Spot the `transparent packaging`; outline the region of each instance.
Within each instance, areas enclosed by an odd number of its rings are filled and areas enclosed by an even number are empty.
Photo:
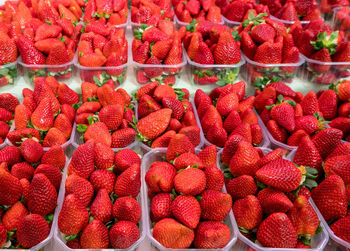
[[[272,149],[281,148],[286,149],[290,151],[297,149],[297,146],[290,146],[279,141],[275,140],[265,125],[260,117],[260,116],[254,108],[254,111],[258,118],[259,123],[261,126],[263,131],[263,135],[268,138],[269,142],[271,143],[271,147]]]
[[[281,19],[278,18],[272,15],[270,15],[271,19],[277,20],[278,21],[282,23],[287,27],[289,27],[295,23],[297,21],[292,21]],[[300,20],[300,22],[303,27],[310,23],[310,21],[304,21]]]
[[[61,170],[62,176],[61,184],[60,185],[60,189],[58,192],[57,200],[57,204],[54,212],[54,216],[51,227],[50,232],[47,238],[35,246],[31,248],[27,249],[22,249],[24,248],[18,249],[13,249],[15,250],[19,250],[26,251],[24,250],[31,251],[35,251],[44,250],[45,246],[49,245],[50,241],[53,239],[54,233],[56,229],[55,224],[56,226],[57,222],[59,211],[60,204],[62,204],[62,201],[60,199],[63,195],[64,197],[64,189],[62,192],[62,188],[64,188],[65,184],[63,177],[67,170],[69,160],[66,156],[66,161],[65,166],[63,170]],[[1,249],[0,247],[0,251],[7,251],[10,249]],[[44,150],[45,152],[48,150]]]
[[[267,135],[264,131],[264,125],[257,113],[255,112],[257,116],[258,120],[258,124],[260,125],[262,129],[263,137],[262,142],[256,147],[260,147],[267,148],[270,146],[270,141]],[[198,115],[196,107],[195,107],[193,103],[196,118],[199,122],[199,126],[203,135],[203,147],[207,147],[208,146],[213,144],[209,142],[204,135],[203,132],[200,121]],[[224,149],[222,148],[217,146],[217,151],[219,151],[219,152]]]
[[[245,64],[245,60],[241,52],[241,60],[239,63],[230,65],[219,65],[215,64],[211,65],[199,64],[193,61],[188,57],[187,53],[184,48],[185,55],[189,65],[190,73],[190,80],[192,84],[197,86],[206,85],[212,85],[223,86],[228,84],[232,84],[237,78],[240,72],[241,66]],[[197,76],[202,74],[206,75],[211,78],[216,75],[217,80],[202,80],[198,81],[195,76]]]
[[[306,63],[302,70],[300,71],[302,78],[316,84],[328,85],[341,79],[348,78],[350,77],[350,62],[324,62],[316,60],[311,59],[304,56]]]
[[[163,64],[159,65],[147,64],[142,64],[138,63],[133,60],[133,55],[132,50],[130,45],[129,47],[129,58],[132,58],[132,64],[134,69],[134,73],[136,77],[140,70],[141,71],[142,71],[145,78],[149,78],[146,75],[145,70],[146,68],[146,71],[150,69],[156,69],[156,70],[160,69],[162,70],[162,74],[158,77],[149,79],[149,81],[145,83],[140,83],[136,81],[139,85],[143,85],[154,81],[163,81],[168,78],[172,78],[172,79],[175,83],[176,84],[177,79],[181,77],[183,70],[184,66],[188,63],[187,62],[185,58],[185,53],[183,48],[183,52],[182,61],[180,64],[174,65],[167,65]]]
[[[27,64],[23,63],[21,57],[18,58],[18,63],[21,67],[22,68],[23,76],[25,80],[28,84],[34,85],[34,78],[37,77],[46,77],[51,76],[55,77],[56,81],[63,82],[69,85],[73,82],[74,74],[74,66],[73,68],[74,62],[73,64],[74,59],[71,61],[67,63],[60,65],[35,65]]]
[[[309,202],[311,203],[321,222],[321,225],[323,229],[320,233],[316,235],[311,238],[311,249],[284,248],[271,248],[263,247],[258,244],[253,242],[242,234],[241,233],[238,228],[237,224],[235,224],[235,227],[237,227],[236,231],[238,232],[238,237],[240,241],[239,241],[235,247],[239,250],[247,250],[249,246],[250,247],[256,251],[275,251],[279,250],[284,251],[294,251],[301,250],[316,251],[320,251],[324,249],[327,244],[329,237],[327,231],[324,229],[327,228],[327,227],[322,220],[322,218],[319,212],[313,202],[311,198],[310,197]],[[262,147],[257,147],[259,148],[266,154],[272,151],[271,149]],[[284,156],[283,158],[291,161],[292,154],[291,152],[288,156]],[[220,157],[222,152],[221,150],[218,154],[220,160]]]
[[[204,144],[205,140],[203,133],[197,113],[195,109],[195,106],[193,100],[190,100],[191,103],[194,110],[194,112],[193,112],[195,116],[197,125],[200,129],[200,144],[194,147],[198,148],[202,148]],[[145,154],[149,152],[154,149],[160,149],[158,148],[152,148],[145,144],[141,142],[140,143],[140,144],[143,154]],[[140,119],[138,117],[137,104],[135,107],[135,117],[138,119],[136,120]]]
[[[174,249],[166,248],[162,245],[153,237],[152,232],[152,222],[150,218],[150,201],[147,194],[147,185],[144,179],[147,171],[152,163],[156,161],[164,161],[163,158],[166,153],[167,148],[158,148],[149,152],[143,156],[141,167],[142,194],[143,200],[143,207],[142,209],[145,220],[145,227],[147,232],[147,236],[151,242],[153,246],[154,246],[159,250],[165,250],[169,251],[174,250],[181,251],[210,250],[208,249]],[[231,236],[230,240],[227,245],[223,248],[219,249],[213,249],[219,251],[228,251],[236,243],[237,239],[237,230],[238,228],[234,219],[233,214],[231,210],[228,216],[225,218],[224,223],[230,228],[231,232]],[[196,153],[199,153],[202,149],[196,148]],[[226,192],[225,185],[222,192]],[[219,168],[218,158],[217,164]]]
[[[63,235],[59,230],[58,225],[58,217],[62,207],[65,196],[65,183],[67,176],[67,171],[63,173],[62,180],[62,184],[60,189],[60,193],[58,199],[59,203],[57,208],[56,209],[55,217],[54,222],[53,229],[54,227],[54,232],[53,234],[55,242],[59,245],[60,249],[58,250],[72,251],[76,250],[85,251],[112,251],[110,250],[117,251],[131,251],[136,249],[141,243],[144,239],[146,235],[145,226],[145,218],[143,208],[142,211],[142,216],[138,224],[138,225],[140,232],[140,237],[133,245],[126,249],[112,249],[114,248],[106,249],[72,249],[66,246],[66,242]],[[142,190],[142,186],[139,194],[136,198],[142,208],[143,202],[143,196],[141,196]]]
[[[114,87],[116,88],[122,84],[123,84],[126,79],[127,75],[127,69],[130,62],[130,53],[128,56],[128,60],[125,64],[118,66],[111,66],[91,67],[87,67],[80,65],[78,58],[78,53],[76,53],[73,61],[75,66],[77,70],[77,74],[82,82],[87,82],[94,83],[100,86],[104,84],[111,79],[112,79],[114,83]],[[128,42],[128,47],[130,47],[129,44]]]
[[[180,21],[177,17],[176,13],[174,16],[174,21],[176,29],[178,29],[182,27],[183,26],[189,25],[190,23]],[[223,24],[225,23],[222,15],[221,14],[222,21],[218,24]]]
[[[18,77],[19,73],[18,72],[18,59],[14,62],[5,64],[0,66],[0,90],[2,86],[12,85],[16,84]]]
[[[233,21],[232,21],[228,19],[224,16],[222,14],[222,19],[225,25],[230,26],[228,27],[233,27],[240,26],[241,22]]]
[[[264,64],[256,62],[251,60],[246,56],[244,54],[244,57],[247,62],[243,69],[243,78],[249,83],[254,84],[255,78],[261,78],[266,77],[270,79],[273,77],[279,77],[281,82],[287,83],[291,83],[293,80],[299,73],[301,71],[301,67],[305,61],[304,59],[300,54],[299,62],[295,63],[271,64]]]
[[[139,27],[140,29],[141,24],[140,23],[136,23],[131,20],[131,13],[128,18],[128,21],[131,27],[132,35]],[[174,14],[174,18],[172,20],[169,21],[173,21],[173,22],[176,27],[175,16]]]
[[[334,8],[333,11],[331,21],[333,30],[340,30],[344,31],[345,39],[345,40],[350,41],[350,32],[349,28],[347,31],[343,25],[347,26],[347,20],[345,23],[343,20],[339,20],[337,16],[337,13],[343,9],[346,8],[350,8],[348,7],[336,7],[338,8]],[[346,18],[349,18],[347,15]],[[350,12],[350,9],[349,10]]]
[[[63,150],[67,149],[67,147],[71,144],[72,144],[74,138],[76,133],[75,134],[76,127],[76,123],[74,123],[73,126],[70,138],[63,144],[60,146],[64,149]],[[15,124],[14,120],[11,126],[10,131],[10,132],[15,130]],[[7,137],[5,141],[6,144],[11,146],[13,145]],[[48,151],[51,147],[43,147],[44,151]]]

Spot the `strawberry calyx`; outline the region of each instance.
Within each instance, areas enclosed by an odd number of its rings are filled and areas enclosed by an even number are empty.
[[[135,39],[137,39],[141,40],[144,32],[145,32],[145,30],[151,27],[152,27],[152,25],[148,26],[147,24],[141,24],[140,27],[140,29],[139,27],[136,31],[135,29],[134,35]]]
[[[191,23],[187,25],[186,26],[187,31],[194,32],[196,30],[196,26],[199,22],[195,19],[193,19]]]
[[[334,54],[336,51],[336,49],[335,49],[338,45],[338,39],[339,31],[335,31],[333,32],[329,35],[327,35],[327,31],[323,32],[318,33],[316,41],[310,41],[311,45],[313,45],[314,49],[318,51],[324,48],[327,48],[329,51],[330,55]]]
[[[66,242],[72,241],[77,238],[79,234],[74,234],[76,235],[67,235],[63,238],[67,241]]]
[[[87,130],[88,126],[83,124],[78,124],[77,127],[77,131],[81,133],[83,133]]]
[[[138,130],[137,127],[137,121],[135,116],[133,114],[133,122],[128,121],[129,125],[134,129],[135,129],[136,133],[136,137],[137,137],[139,141],[146,143],[147,143],[147,144],[150,148],[152,144],[152,141],[143,136]]]
[[[54,218],[54,214],[52,213],[50,214],[49,214],[45,216],[44,217],[44,218],[47,222],[48,224],[52,223]]]
[[[283,95],[281,95],[281,94],[277,96],[277,100],[276,104],[273,104],[265,107],[269,110],[272,109],[274,107],[283,103],[287,103],[291,105],[293,107],[297,106],[296,105],[296,102],[290,99],[284,100]]]
[[[317,186],[317,182],[315,180],[317,177],[318,172],[317,169],[301,165],[299,166],[295,164],[295,166],[299,169],[302,174],[302,178],[299,187],[301,186],[305,186],[310,189],[312,189]]]
[[[317,118],[318,122],[319,125],[318,130],[322,130],[326,128],[325,124],[327,124],[331,122],[332,121],[328,121],[324,120],[325,119],[321,116],[320,115],[317,111],[316,113],[312,115],[316,118]]]
[[[254,83],[255,89],[261,90],[265,89],[266,86],[271,83],[279,82],[281,79],[279,77],[275,76],[273,76],[270,78],[266,76],[263,77],[255,78]]]
[[[245,27],[246,27],[251,23],[253,23],[255,27],[256,26],[264,22],[264,21],[263,17],[267,17],[269,15],[266,13],[261,13],[255,16],[256,15],[252,12],[249,12],[248,17],[248,19],[246,19],[242,22],[242,26]]]
[[[177,95],[177,99],[180,101],[186,100],[187,99],[182,98],[186,95],[181,88],[174,88],[175,94]]]

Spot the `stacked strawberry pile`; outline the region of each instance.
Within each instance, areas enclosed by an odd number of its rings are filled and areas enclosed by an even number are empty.
[[[323,20],[313,20],[308,25],[303,28],[299,22],[294,23],[289,32],[294,35],[293,36],[297,46],[300,52],[309,59],[317,61],[315,62],[307,60],[306,76],[310,81],[321,84],[329,84],[334,82],[338,79],[350,76],[350,72],[348,68],[350,64],[350,42],[344,42],[344,31],[332,31],[331,27],[325,24]],[[339,64],[339,62],[345,62],[345,64]],[[336,63],[333,66],[332,63]]]
[[[349,119],[350,111],[350,102],[348,101],[350,97],[350,81],[344,80],[344,81],[331,85],[331,89],[324,91],[320,91],[318,94],[318,101],[320,109],[322,112],[325,119],[329,121],[329,126],[338,129],[342,131],[344,140],[350,141],[350,117]]]
[[[248,1],[238,0],[230,1],[232,2],[225,0],[221,0],[220,2],[216,1],[216,3],[221,9],[224,17],[231,21],[237,22],[241,22],[246,19],[248,18],[249,12],[253,12],[255,16],[256,15],[262,13],[269,13],[269,10],[266,5],[261,4],[257,4],[256,2],[252,0]]]
[[[174,14],[171,4],[171,0],[132,0],[131,5],[132,3],[131,12],[131,20],[133,23],[142,24],[156,25],[160,20],[173,20]]]
[[[344,7],[337,11],[334,18],[335,25],[334,23],[336,29],[338,29],[344,31],[347,40],[349,41],[350,39],[350,11],[349,7]]]
[[[15,129],[10,131],[7,136],[7,138],[13,145],[18,146],[27,138],[33,138],[39,142],[45,147],[50,147],[64,144],[70,138],[73,126],[75,115],[75,111],[72,105],[79,102],[79,95],[63,83],[58,83],[54,77],[36,77],[34,91],[27,88],[23,89],[23,102],[15,107],[14,123]]]
[[[28,249],[33,247],[45,240],[49,235],[53,218],[53,214],[57,204],[58,191],[60,187],[62,175],[61,172],[65,165],[66,159],[63,149],[59,146],[52,147],[50,150],[44,153],[43,147],[36,141],[32,139],[26,139],[23,143],[20,148],[13,146],[8,146],[0,151],[0,203],[1,207],[0,212],[0,247],[6,248],[19,249],[23,248]]]
[[[141,159],[135,152],[129,149],[122,150],[115,154],[111,148],[102,143],[94,143],[91,139],[84,144],[78,147],[74,153],[68,167],[68,176],[65,182],[65,197],[58,218],[58,227],[61,233],[65,235],[66,244],[69,248],[78,249],[102,249],[107,248],[126,249],[133,245],[140,237],[140,232],[137,225],[141,218],[141,207],[139,203],[135,198],[138,197],[141,185],[140,172]]]
[[[322,19],[318,8],[316,0],[292,0],[288,1],[276,0],[263,0],[258,2],[265,5],[267,5],[269,9],[271,14],[280,19],[288,21],[298,21],[296,20],[309,21],[318,19]]]
[[[10,35],[8,27],[3,23],[0,23],[0,65],[2,66],[13,63],[17,60],[18,55],[16,43],[14,38],[10,38]],[[11,65],[9,66],[1,69],[0,74],[0,87],[9,84],[14,84],[14,82],[18,74],[17,69],[17,65]]]
[[[159,84],[157,80],[140,88],[136,94],[136,98],[138,101],[138,106],[137,111],[139,120],[135,126],[138,132],[137,136],[141,142],[152,148],[168,147],[170,139],[177,133],[186,135],[194,146],[198,146],[200,143],[200,129],[197,124],[192,105],[189,101],[189,92],[186,88],[179,89],[175,89],[169,85],[163,84]]]
[[[172,0],[172,1],[177,19],[181,22],[190,23],[195,20],[200,21],[204,21],[204,20],[216,23],[222,23],[221,13],[221,9],[217,6],[216,7],[215,1],[209,0],[191,0],[187,1],[183,0]]]
[[[255,62],[261,64],[294,64],[299,62],[299,51],[294,42],[292,34],[288,33],[286,28],[283,23],[269,18],[264,18],[268,14],[262,13],[257,15],[250,11],[248,15],[248,18],[243,21],[238,29],[241,39],[241,48],[246,57]],[[277,77],[282,79],[285,81],[291,81],[296,74],[297,66],[286,67],[274,66],[276,67],[259,66],[249,63],[248,62],[247,69],[252,84],[256,79]]]
[[[221,156],[225,173],[227,191],[232,196],[233,204],[233,212],[239,228],[242,234],[246,237],[252,240],[257,239],[263,247],[284,248],[311,248],[310,238],[318,233],[319,220],[317,215],[308,200],[310,196],[310,191],[305,186],[312,187],[318,184],[310,178],[315,178],[314,174],[318,172],[314,169],[302,166],[297,166],[291,162],[281,158],[286,154],[286,150],[279,148],[265,155],[260,148],[255,148],[243,138],[238,135],[234,135],[236,139],[229,145],[225,146]]]
[[[333,10],[335,10],[337,8],[345,7],[349,6],[349,0],[321,0],[319,8],[320,8],[321,12],[325,14],[324,16],[326,20],[332,18],[333,16]]]
[[[6,138],[14,119],[14,115],[16,106],[20,104],[19,100],[16,97],[9,93],[4,93],[0,94],[0,145],[3,144]]]
[[[72,61],[75,53],[76,47],[80,37],[82,25],[78,24],[78,20],[82,14],[81,6],[75,0],[66,2],[56,2],[52,3],[46,0],[39,0],[35,7],[30,2],[28,7],[24,1],[12,1],[5,4],[5,17],[0,24],[3,33],[8,33],[10,37],[3,35],[1,41],[7,41],[6,49],[8,56],[2,60],[10,62],[8,59],[13,59],[17,53],[12,41],[16,41],[17,46],[20,53],[22,62],[28,65],[62,65]],[[34,68],[25,68],[26,73],[32,82],[33,76],[53,76],[63,79],[69,79],[72,75],[72,65],[62,67]],[[13,72],[8,72],[8,81],[15,76]]]
[[[84,22],[91,22],[97,20],[100,22],[111,26],[125,24],[127,21],[128,11],[127,0],[88,0],[86,5],[84,17]]]
[[[150,207],[150,213],[149,217],[154,224],[153,230],[153,237],[163,246],[167,248],[182,249],[191,247],[201,249],[213,249],[224,248],[229,242],[231,238],[231,229],[223,221],[227,218],[232,206],[232,199],[230,195],[222,191],[224,184],[224,174],[217,168],[216,151],[216,147],[213,145],[209,146],[197,154],[195,154],[195,148],[186,137],[180,134],[176,134],[170,141],[168,149],[163,153],[164,159],[156,152],[151,152],[150,158],[158,160],[146,166],[147,172],[144,178],[148,188],[148,195]]]
[[[232,136],[239,135],[250,143],[256,145],[256,146],[262,143],[263,137],[262,127],[258,123],[258,119],[253,110],[254,97],[249,97],[244,99],[245,91],[245,83],[242,81],[235,84],[230,84],[223,87],[217,87],[208,95],[201,90],[197,90],[196,92],[194,101],[197,109],[198,116],[201,121],[202,130],[207,140],[211,143],[219,147],[223,147],[231,141]]]
[[[86,141],[91,140],[96,143],[104,143],[106,146],[114,148],[123,148],[131,144],[135,139],[136,132],[130,125],[134,120],[134,113],[132,109],[131,98],[124,89],[120,89],[114,90],[112,80],[109,84],[107,83],[101,87],[98,87],[94,84],[87,82],[83,82],[81,86],[83,102],[76,111],[77,116],[75,120],[78,132],[83,133],[82,137]]]
[[[207,21],[202,21],[198,23],[194,21],[187,27],[187,31],[185,35],[183,44],[187,52],[187,57],[192,61],[198,64],[205,65],[232,65],[232,67],[209,68],[209,67],[203,68],[196,66],[192,66],[191,72],[194,83],[199,85],[214,84],[221,86],[234,82],[239,73],[239,67],[233,66],[241,61],[240,43],[238,42],[239,38],[237,32],[225,25],[217,24]]]
[[[135,67],[137,82],[142,85],[157,80],[170,84],[174,84],[176,80],[175,76],[180,74],[182,66],[178,66],[183,63],[183,53],[181,41],[185,33],[185,28],[182,28],[175,32],[175,26],[171,21],[165,20],[159,20],[157,26],[142,24],[134,33],[134,38],[132,44],[132,51],[133,61],[140,64],[145,64],[141,67]],[[149,65],[157,65],[154,67],[149,67]],[[171,67],[171,65],[175,65],[179,67]]]
[[[98,85],[104,84],[111,79],[113,80],[116,87],[123,83],[126,78],[127,67],[122,65],[126,64],[128,60],[128,42],[125,36],[125,30],[121,28],[118,28],[105,25],[99,21],[90,21],[85,27],[85,32],[81,37],[78,47],[78,60],[80,65],[86,67],[108,67],[105,69],[101,68],[95,69],[87,69],[81,68],[79,73],[82,81],[90,82],[94,82]]]

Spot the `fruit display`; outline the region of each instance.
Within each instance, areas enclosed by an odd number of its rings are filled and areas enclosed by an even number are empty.
[[[324,13],[325,19],[331,19],[333,15],[333,12],[337,10],[338,9],[342,9],[340,8],[349,6],[349,1],[347,0],[321,0],[320,3],[320,7],[321,13]]]
[[[100,22],[109,26],[116,26],[121,27],[125,26],[126,27],[128,15],[128,8],[126,0],[87,0],[83,21],[86,22],[90,22],[98,20]]]
[[[114,90],[112,81],[110,81],[110,85],[108,82],[100,87],[88,82],[83,82],[81,86],[82,96],[83,103],[77,105],[76,116],[75,120],[78,132],[74,139],[75,148],[91,139],[94,143],[102,143],[109,147],[116,148],[124,148],[131,145],[135,140],[136,131],[132,128],[131,123],[134,123],[135,118],[131,98],[124,89],[120,89]]]
[[[333,27],[334,29],[344,31],[345,37],[345,38],[348,42],[350,39],[350,8],[346,6],[346,7],[339,8],[336,10],[334,10],[334,14]]]
[[[180,135],[184,138],[188,138],[194,146],[199,146],[202,144],[201,133],[192,104],[189,100],[189,92],[186,88],[178,89],[166,84],[160,84],[157,80],[140,88],[135,95],[138,102],[137,113],[138,122],[133,125],[137,131],[137,136],[144,150],[149,151],[153,148],[164,148],[168,147],[171,138],[178,133]]]
[[[177,19],[177,22],[181,25],[185,25],[194,21],[202,21],[206,20],[215,23],[222,23],[223,21],[221,15],[221,9],[217,6],[215,1],[209,0],[191,0],[187,1],[183,0],[172,0],[172,2]]]
[[[187,26],[187,31],[184,38],[183,44],[186,51],[187,60],[190,66],[191,82],[196,85],[211,85],[215,84],[221,86],[234,82],[238,76],[240,70],[240,66],[244,65],[244,60],[241,55],[239,38],[236,31],[234,29],[222,24],[217,24],[207,21],[202,21],[200,22],[193,22]]]
[[[262,247],[283,248],[310,248],[314,244],[312,238],[321,231],[319,217],[308,200],[310,197],[310,188],[318,184],[313,180],[317,171],[312,168],[301,166],[297,166],[292,162],[283,158],[287,151],[281,148],[278,148],[271,152],[260,148],[255,148],[247,141],[237,138],[237,140],[224,148],[221,154],[221,158],[223,162],[222,168],[225,173],[227,192],[231,195],[233,202],[233,206],[232,210],[240,232],[241,238],[247,238],[252,241],[257,240]]]
[[[18,74],[17,67],[17,59],[18,55],[17,46],[15,41],[14,38],[10,38],[9,30],[8,29],[5,25],[0,23],[1,28],[0,29],[0,87],[5,86],[9,84],[14,84],[16,79],[17,79]]]
[[[325,24],[323,20],[314,20],[304,27],[298,22],[294,23],[290,30],[290,32],[293,36],[299,50],[306,58],[306,62],[303,77],[314,83],[327,85],[337,81],[338,79],[345,78],[350,76],[349,65],[350,67],[350,42],[344,42],[344,32],[337,30],[333,31],[330,26]]]
[[[174,10],[172,9],[171,0],[131,0],[131,18],[132,26],[138,26],[141,24],[157,25],[160,20],[165,20],[172,21],[174,17]]]
[[[175,84],[177,77],[181,76],[181,72],[186,63],[185,59],[183,57],[182,40],[185,34],[185,28],[182,28],[176,31],[174,23],[167,20],[159,20],[158,26],[142,24],[134,33],[134,38],[132,44],[132,55],[137,84],[143,85],[155,81],[160,81],[169,84]]]
[[[115,154],[112,149],[103,143],[96,143],[90,140],[77,148],[68,164],[67,177],[65,177],[65,185],[64,189],[65,195],[63,202],[59,210],[57,225],[59,232],[54,238],[65,248],[92,249],[105,249],[109,248],[122,249],[126,249],[137,246],[143,238],[143,232],[142,227],[138,225],[142,216],[141,205],[140,207],[141,199],[139,195],[141,185],[140,172],[141,159],[134,150],[126,149],[120,151]]]
[[[205,137],[205,145],[213,144],[222,149],[226,144],[230,144],[232,137],[239,135],[248,142],[256,146],[260,146],[264,144],[264,138],[262,128],[259,124],[257,115],[253,112],[254,97],[250,97],[244,98],[245,94],[245,82],[242,81],[235,84],[229,84],[224,87],[218,87],[212,90],[210,94],[208,95],[200,89],[196,91],[194,101],[196,106],[198,117],[201,122],[201,128]]]
[[[34,91],[27,88],[22,90],[23,98],[22,104],[18,104],[13,97],[8,96],[9,102],[16,102],[14,113],[14,122],[7,136],[7,143],[11,145],[19,146],[28,138],[32,138],[44,146],[42,147],[49,148],[58,145],[68,146],[70,142],[72,132],[74,132],[73,127],[75,115],[75,109],[71,106],[79,102],[79,95],[71,89],[64,83],[58,83],[54,77],[51,76],[46,78],[42,77],[36,77],[35,82]]]
[[[304,61],[300,58],[298,49],[295,44],[295,39],[282,22],[266,17],[267,13],[254,14],[254,12],[249,12],[248,18],[243,21],[238,28],[239,35],[241,36],[241,48],[247,60],[246,70],[244,74],[245,79],[252,84],[256,81],[260,81],[265,78],[269,80],[273,78],[278,78],[286,82],[291,82],[296,75]]]
[[[45,152],[42,146],[35,140],[29,138],[23,141],[22,145],[18,148],[14,146],[7,146],[0,151],[0,221],[0,247],[12,249],[30,249],[34,247],[37,249],[44,247],[50,240],[49,235],[53,233],[55,222],[53,222],[55,210],[57,205],[58,192],[60,188],[62,176],[61,173],[66,164],[66,159],[65,154],[61,146],[56,146]]]
[[[292,21],[294,22],[298,20],[303,21],[309,21],[318,19],[322,19],[320,15],[320,12],[318,8],[316,0],[294,0],[290,1],[272,0],[263,0],[258,2],[265,5],[267,5],[271,14],[272,15],[279,19],[288,21]]]
[[[4,145],[5,147],[5,140],[14,120],[14,115],[16,106],[20,104],[19,100],[16,97],[9,93],[3,93],[1,94],[0,95],[0,150]]]
[[[230,1],[223,0],[219,1],[216,1],[216,4],[221,8],[225,23],[225,24],[230,25],[238,25],[246,19],[248,19],[248,16],[251,11],[254,15],[256,15],[262,13],[269,13],[269,10],[267,6],[262,4],[258,4],[253,1],[248,1],[238,0]]]
[[[117,28],[113,26],[107,26],[98,21],[90,21],[85,27],[85,32],[81,37],[77,50],[77,56],[75,65],[78,69],[80,79],[84,82],[93,82],[100,86],[111,80],[113,81],[115,87],[116,87],[123,83],[126,78],[127,65],[128,59],[128,42],[125,36],[125,30],[122,28]]]
[[[82,25],[78,23],[82,13],[81,7],[85,5],[84,1],[65,1],[59,2],[55,1],[51,2],[47,0],[39,0],[34,7],[31,3],[26,4],[26,1],[6,1],[4,7],[4,12],[0,21],[0,25],[3,33],[9,34],[9,36],[3,35],[2,41],[6,42],[7,57],[12,59],[10,61],[6,58],[2,59],[11,63],[15,55],[17,58],[17,51],[13,42],[16,42],[19,53],[21,57],[19,62],[23,67],[26,78],[32,83],[35,76],[53,76],[58,79],[63,80],[71,79],[73,67],[72,62],[81,33]],[[13,64],[11,68],[4,68],[4,73],[9,83],[15,78],[16,72]]]
[[[224,190],[224,175],[217,166],[217,156],[215,146],[211,145],[202,150],[196,150],[190,142],[186,143],[179,138],[177,133],[170,141],[169,147],[165,149],[153,150],[143,157],[142,164],[143,173],[141,178],[144,179],[147,193],[143,195],[147,205],[145,213],[149,237],[152,243],[159,249],[169,248],[180,249],[194,248],[199,249],[230,249],[234,241],[236,234],[229,213],[232,207],[232,197]]]

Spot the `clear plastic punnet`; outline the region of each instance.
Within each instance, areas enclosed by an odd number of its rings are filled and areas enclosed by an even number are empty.
[[[142,211],[145,218],[145,227],[147,234],[147,236],[151,242],[151,244],[159,250],[164,250],[169,251],[173,250],[180,251],[197,251],[201,250],[205,251],[209,251],[209,249],[196,249],[192,248],[186,249],[173,249],[167,248],[162,245],[153,237],[152,232],[152,222],[150,218],[150,201],[147,194],[147,185],[145,181],[145,177],[146,173],[153,162],[158,161],[163,161],[163,158],[166,153],[167,148],[158,148],[149,152],[143,156],[141,167],[142,194],[143,200],[143,206]],[[238,228],[234,219],[233,214],[231,210],[228,216],[225,218],[224,223],[229,227],[231,231],[231,235],[230,240],[227,245],[223,248],[219,249],[213,249],[219,251],[226,251],[230,250],[232,246],[236,243],[237,239],[237,232]],[[199,153],[202,149],[196,148],[196,153]],[[226,192],[225,185],[222,192]],[[219,168],[218,158],[217,164]]]
[[[55,217],[53,226],[54,230],[53,236],[56,243],[58,244],[59,248],[58,250],[72,251],[76,250],[85,251],[132,251],[136,249],[142,242],[146,236],[145,225],[144,212],[142,208],[142,215],[142,216],[138,224],[138,225],[140,232],[140,237],[133,245],[126,249],[112,249],[114,248],[106,249],[72,249],[67,246],[63,235],[60,231],[58,227],[58,217],[62,207],[65,196],[65,185],[64,185],[67,178],[67,171],[65,171],[62,177],[62,184],[60,188],[60,193],[58,199],[59,203],[57,208],[56,209]],[[140,205],[142,207],[143,201],[142,202],[143,199],[141,195],[141,190],[139,194],[136,198]],[[71,160],[70,158],[69,163]]]
[[[222,18],[224,22],[224,24],[230,27],[232,27],[239,26],[241,23],[242,22],[232,21],[228,19],[222,15]]]
[[[177,17],[176,13],[174,16],[174,21],[176,29],[178,29],[183,26],[189,25],[190,23],[180,21]],[[224,20],[222,15],[221,14],[222,20],[219,24],[225,24]]]
[[[71,145],[75,136],[76,132],[75,133],[76,127],[76,123],[74,123],[73,126],[71,134],[69,140],[68,140],[63,144],[60,146],[64,149],[63,150],[67,149],[68,146]],[[11,126],[10,131],[10,132],[15,130],[15,124],[14,120]],[[12,146],[13,144],[6,138],[5,144],[6,143],[8,145]],[[48,151],[51,147],[43,147],[44,151]]]
[[[232,84],[237,78],[240,72],[241,68],[246,62],[244,58],[243,53],[241,53],[241,60],[239,63],[230,65],[221,65],[215,64],[211,65],[199,64],[193,61],[188,57],[187,53],[184,48],[186,58],[189,65],[190,75],[190,80],[194,85],[199,86],[204,85],[223,86],[228,84]],[[198,79],[198,76],[203,75],[203,74],[209,76],[217,76],[217,81],[205,81]]]
[[[270,64],[260,63],[253,61],[244,54],[245,61],[246,59],[246,64],[243,71],[243,78],[249,83],[254,84],[255,78],[261,78],[265,77],[271,79],[274,77],[280,78],[282,82],[288,83],[292,82],[294,78],[298,75],[301,70],[301,66],[303,65],[305,61],[302,55],[299,56],[299,62],[295,63]]]
[[[71,61],[67,63],[60,65],[39,65],[25,64],[22,60],[20,56],[18,59],[18,64],[22,67],[23,71],[23,75],[26,82],[30,84],[34,85],[34,78],[37,77],[46,77],[51,76],[55,77],[56,81],[63,82],[69,85],[73,81],[74,77],[74,59]]]
[[[278,21],[282,23],[287,27],[289,27],[295,23],[297,21],[292,21],[281,19],[278,18],[272,15],[270,15],[271,19],[277,20]],[[305,26],[311,22],[309,21],[302,21],[300,20],[301,25],[304,26]]]
[[[19,73],[18,72],[18,58],[17,60],[11,63],[8,63],[0,66],[0,91],[2,86],[12,85],[16,84],[18,77]]]

